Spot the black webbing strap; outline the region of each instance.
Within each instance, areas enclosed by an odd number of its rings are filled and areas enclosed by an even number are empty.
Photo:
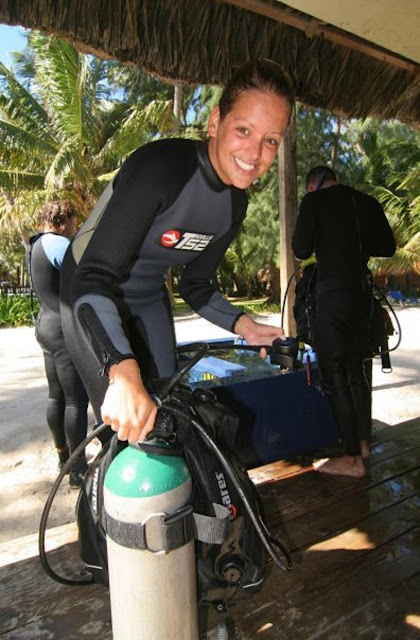
[[[200,541],[209,544],[221,544],[226,540],[228,533],[228,527],[231,514],[230,510],[226,507],[217,503],[212,503],[215,512],[215,516],[207,516],[202,514],[194,513],[195,534],[195,538]]]
[[[194,521],[192,507],[188,506],[172,515],[168,515],[163,513],[151,515],[144,523],[134,523],[122,522],[113,518],[110,514],[105,513],[106,527],[106,533],[113,541],[122,546],[134,549],[140,549],[155,552],[164,551],[165,553],[181,547],[194,538]]]
[[[227,507],[213,502],[215,516],[209,516],[192,512],[192,507],[188,506],[172,515],[161,514],[154,514],[142,523],[130,523],[117,520],[107,513],[105,514],[106,528],[106,533],[113,541],[122,546],[134,549],[147,550],[153,552],[165,551],[165,553],[181,547],[194,538],[202,542],[210,544],[221,544],[227,539],[230,511]]]

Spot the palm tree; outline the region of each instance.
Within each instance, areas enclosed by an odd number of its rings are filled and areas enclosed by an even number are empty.
[[[413,166],[401,183],[398,179],[392,180],[389,188],[381,187],[376,188],[376,194],[386,210],[396,239],[397,249],[393,258],[372,260],[373,271],[379,275],[406,275],[413,271],[420,274],[420,195],[415,195],[420,185],[420,166]]]
[[[14,73],[0,63],[0,225],[9,238],[18,236],[22,244],[26,245],[40,205],[50,198],[72,198],[84,217],[90,212],[105,184],[115,173],[125,159],[135,149],[173,125],[172,104],[170,100],[154,100],[145,105],[130,105],[114,96],[107,80],[109,63],[81,54],[69,43],[55,37],[49,38],[33,31],[28,38],[28,46],[25,53],[15,54]]]
[[[413,271],[420,274],[420,198],[419,194],[420,182],[419,146],[420,136],[418,132],[406,125],[396,122],[379,122],[369,119],[358,125],[358,143],[365,158],[366,175],[370,184],[369,190],[383,205],[396,239],[397,247],[396,253],[392,258],[372,260],[370,266],[376,275],[406,275]]]

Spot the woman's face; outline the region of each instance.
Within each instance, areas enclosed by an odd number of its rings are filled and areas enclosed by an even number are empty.
[[[271,92],[256,90],[246,90],[239,95],[231,110],[221,119],[218,105],[213,109],[210,116],[208,126],[209,138],[209,154],[211,162],[219,177],[226,184],[245,189],[268,170],[276,156],[279,145],[286,131],[290,115],[290,108],[286,99]]]

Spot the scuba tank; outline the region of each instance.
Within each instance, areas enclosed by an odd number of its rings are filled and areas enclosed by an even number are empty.
[[[148,640],[164,638],[168,640],[196,640],[198,636],[195,564],[191,499],[192,488],[191,475],[183,457],[170,455],[150,454],[129,445],[114,459],[106,473],[104,487],[104,502],[107,539],[107,551],[113,635],[114,640]]]

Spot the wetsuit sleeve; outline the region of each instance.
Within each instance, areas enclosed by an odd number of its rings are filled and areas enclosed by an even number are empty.
[[[393,233],[382,207],[378,201],[372,198],[372,203],[371,212],[372,216],[371,227],[371,234],[369,250],[369,255],[376,257],[390,257],[395,254],[396,245]]]
[[[315,212],[309,198],[310,194],[306,194],[302,200],[299,211],[292,239],[292,246],[295,256],[299,259],[306,259],[310,257],[314,251],[315,239],[316,219]]]
[[[134,355],[123,327],[117,304],[122,297],[118,286],[129,277],[132,266],[155,217],[175,200],[179,192],[179,185],[185,184],[187,172],[194,170],[195,155],[183,158],[184,162],[162,162],[162,154],[151,146],[139,148],[124,164],[115,181],[112,195],[100,220],[73,274],[70,295],[73,308],[98,357],[109,366]]]
[[[239,231],[242,220],[235,225],[221,238],[212,244],[199,256],[185,267],[178,289],[180,294],[190,307],[207,320],[231,332],[239,316],[244,312],[226,300],[215,287],[213,283],[215,272],[231,243]]]
[[[65,254],[70,243],[69,239],[64,236],[53,233],[46,233],[41,236],[41,243],[46,256],[54,268],[61,270],[63,263]]]

